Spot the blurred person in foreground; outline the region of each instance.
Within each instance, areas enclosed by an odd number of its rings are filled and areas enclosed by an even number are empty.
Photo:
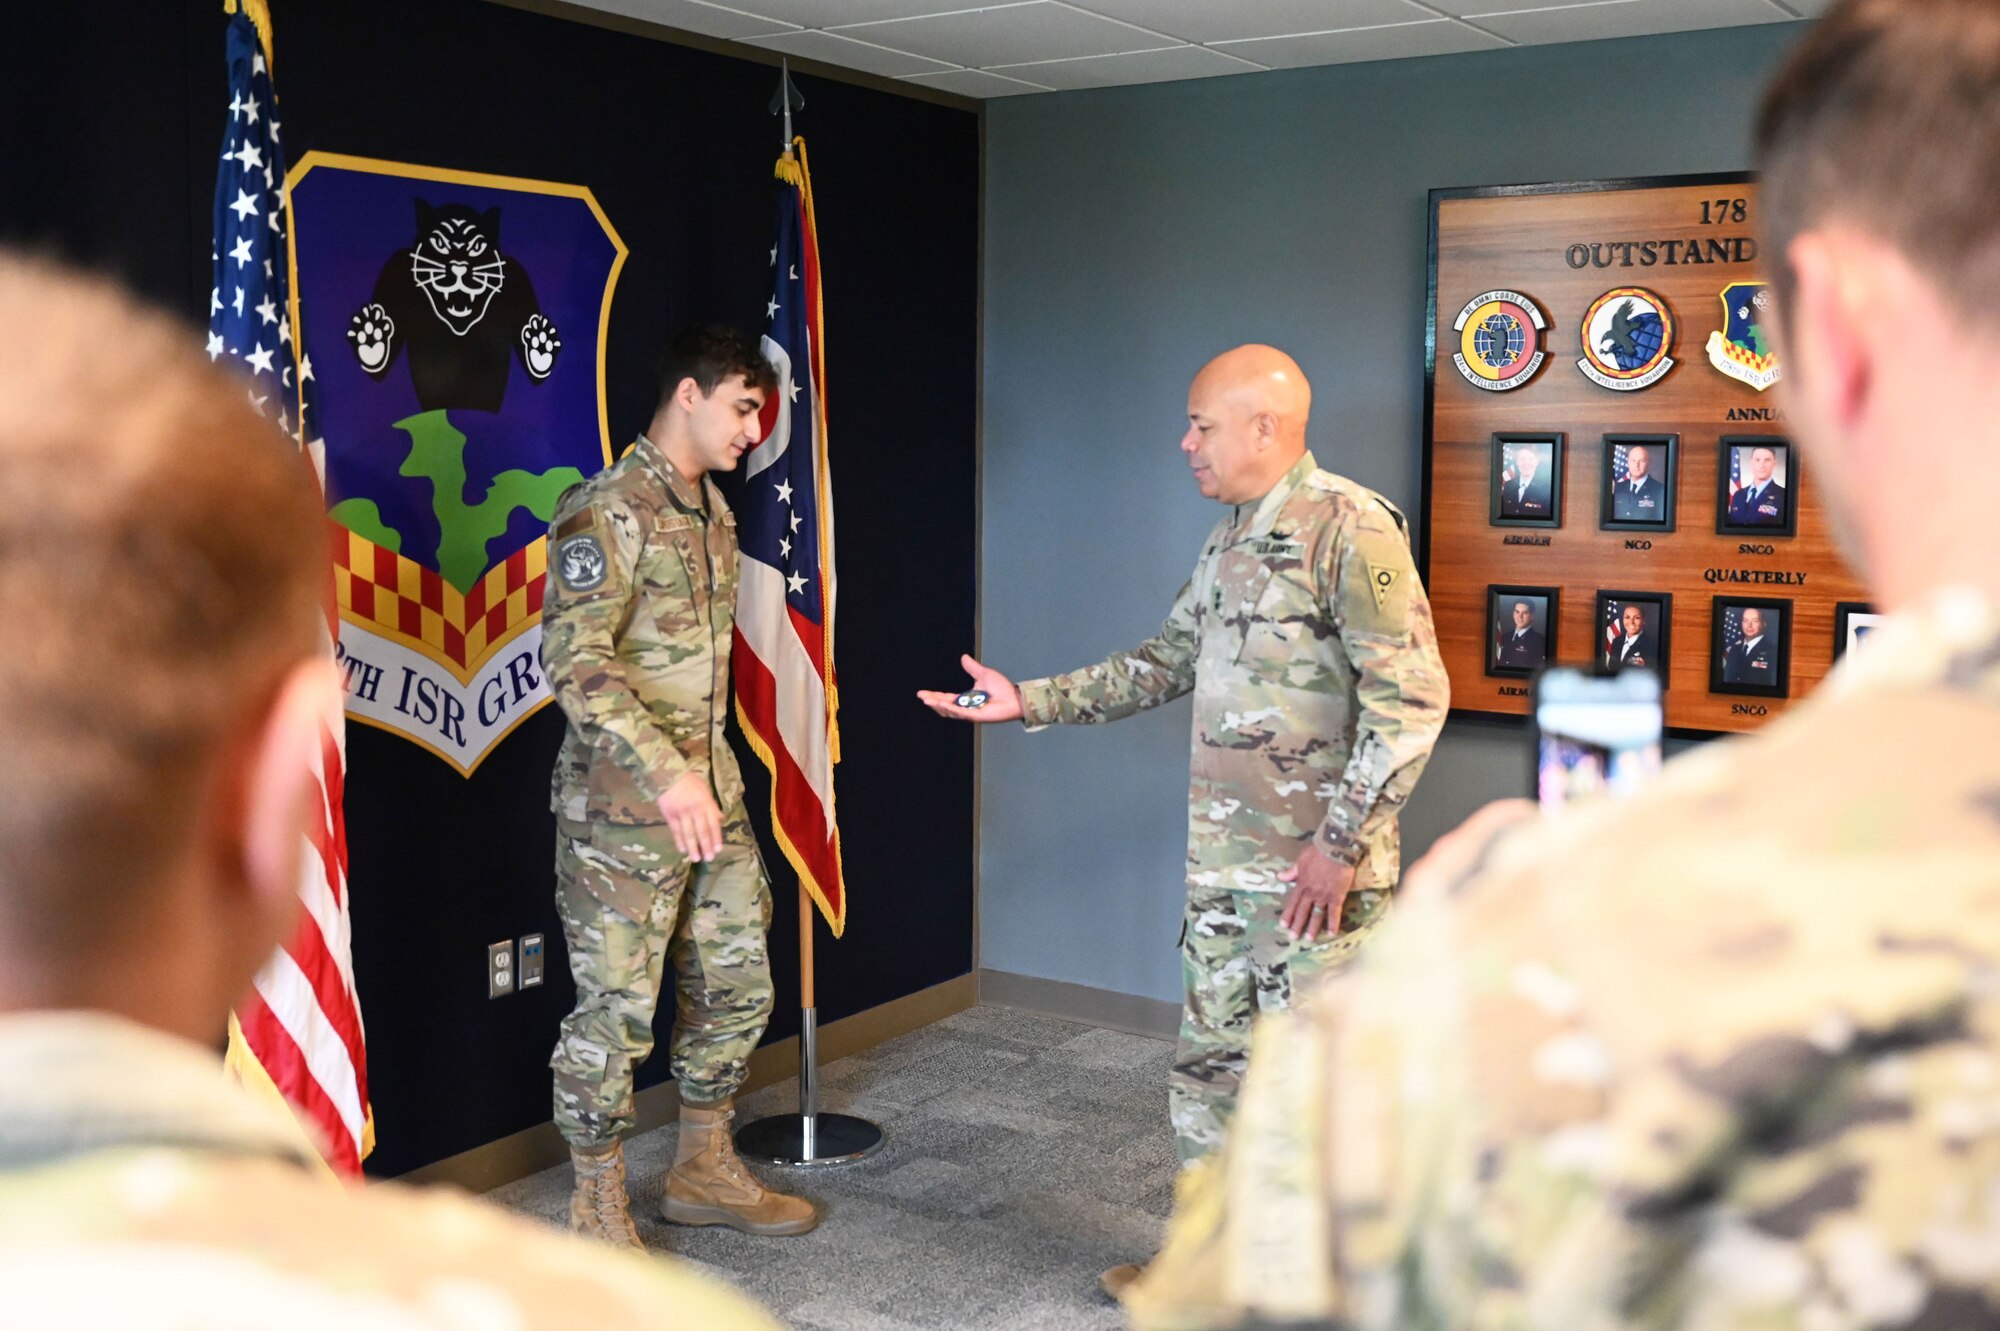
[[[301,455],[246,404],[242,386],[209,365],[193,332],[139,307],[107,284],[0,254],[0,618],[10,629],[0,640],[0,1281],[9,1327],[696,1327],[766,1331],[776,1325],[735,1292],[666,1262],[605,1251],[447,1192],[336,1184],[288,1113],[226,1082],[218,1049],[230,1009],[293,922],[321,722],[341,701],[318,621],[327,572],[320,499]]]
[[[1650,792],[1540,821],[1519,804],[1486,809],[1413,869],[1404,910],[1346,975],[1258,1029],[1238,1115],[1221,1158],[1185,1191],[1163,1252],[1127,1297],[1137,1327],[1608,1328],[1792,1331],[2000,1326],[2000,533],[1986,512],[2000,483],[2000,4],[1990,0],[1859,0],[1834,6],[1769,89],[1757,128],[1764,250],[1779,298],[1789,414],[1848,549],[1889,621],[1805,703],[1758,734],[1676,760]],[[1647,826],[1655,849],[1640,862],[1624,852],[1633,825]]]

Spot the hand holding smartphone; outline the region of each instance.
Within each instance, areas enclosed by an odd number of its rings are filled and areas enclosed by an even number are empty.
[[[1627,670],[1614,675],[1596,676],[1572,667],[1552,667],[1538,675],[1534,684],[1535,780],[1538,800],[1544,812],[1557,810],[1573,800],[1603,793],[1626,794],[1658,772],[1662,763],[1663,711],[1659,678],[1649,670]]]

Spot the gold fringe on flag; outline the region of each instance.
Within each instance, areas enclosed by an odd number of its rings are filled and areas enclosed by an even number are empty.
[[[240,10],[250,18],[258,34],[268,70],[274,66],[274,49],[268,0],[224,0],[224,12],[233,16]]]

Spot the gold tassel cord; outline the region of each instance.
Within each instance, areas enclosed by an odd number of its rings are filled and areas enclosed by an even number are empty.
[[[240,10],[250,18],[257,32],[268,71],[274,64],[274,48],[268,0],[224,0],[224,12],[233,16]]]

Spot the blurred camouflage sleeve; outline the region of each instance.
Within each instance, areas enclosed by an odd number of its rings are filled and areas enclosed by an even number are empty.
[[[560,507],[550,535],[550,566],[545,591],[541,659],[553,693],[570,723],[596,751],[612,759],[653,800],[691,768],[632,689],[617,653],[617,636],[629,612],[643,540],[638,516],[611,496],[600,494],[572,509],[573,496]]]
[[[1054,724],[1089,724],[1119,720],[1183,696],[1192,690],[1199,642],[1192,580],[1181,588],[1160,633],[1097,664],[1066,674],[1019,683],[1024,724],[1031,730]]]
[[[1365,506],[1326,548],[1331,567],[1323,569],[1331,616],[1356,675],[1357,731],[1351,756],[1314,842],[1324,853],[1341,863],[1356,864],[1362,859],[1369,833],[1405,803],[1428,761],[1449,709],[1449,681],[1439,652],[1431,610],[1414,563],[1401,515],[1380,500]]]

